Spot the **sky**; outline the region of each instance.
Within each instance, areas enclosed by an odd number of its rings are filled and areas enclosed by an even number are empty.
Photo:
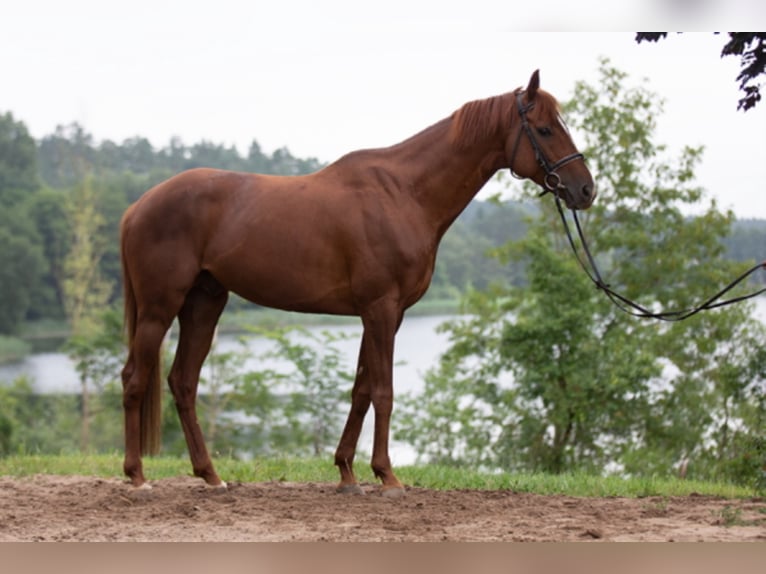
[[[57,127],[78,121],[97,140],[121,141],[134,136],[147,137],[158,149],[177,136],[188,145],[203,140],[235,146],[245,154],[254,138],[267,154],[284,145],[296,156],[331,161],[351,150],[395,144],[451,113],[467,101],[502,94],[526,83],[534,69],[540,69],[542,86],[561,100],[570,99],[577,80],[596,82],[600,57],[608,57],[614,66],[629,74],[628,84],[645,86],[665,101],[664,114],[658,119],[657,142],[668,145],[671,154],[686,145],[706,148],[696,179],[724,209],[732,209],[738,217],[766,217],[766,184],[760,181],[766,157],[766,99],[752,111],[737,111],[739,58],[719,58],[726,37],[708,32],[673,34],[658,44],[636,44],[633,32],[596,32],[592,29],[710,29],[739,24],[753,29],[766,22],[766,4],[761,0],[642,0],[557,2],[546,0],[520,3],[509,0],[390,0],[375,3],[358,0],[217,0],[213,2],[166,0],[99,1],[87,0],[2,0],[0,44],[0,114],[9,111],[39,139]]]

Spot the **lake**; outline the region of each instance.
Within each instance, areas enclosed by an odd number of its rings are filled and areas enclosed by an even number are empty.
[[[422,385],[422,374],[430,367],[436,364],[439,356],[447,347],[447,335],[435,332],[438,326],[452,317],[449,316],[419,316],[404,319],[396,339],[394,377],[396,392],[418,390]],[[26,375],[32,380],[36,391],[42,393],[79,393],[79,379],[73,363],[66,354],[59,352],[33,353],[21,361],[0,366],[0,384],[10,382],[19,376]],[[306,328],[311,332],[330,331],[350,334],[350,338],[338,340],[335,344],[351,372],[355,371],[362,331],[361,324],[355,325],[310,326]],[[248,347],[254,354],[261,354],[271,346],[266,338],[250,335]],[[238,347],[236,335],[221,335],[216,342],[216,349],[225,352]],[[251,370],[262,368],[254,359],[246,363],[245,368]]]
[[[395,393],[419,391],[423,386],[424,373],[437,364],[439,356],[448,348],[448,334],[435,332],[437,327],[453,317],[447,316],[415,316],[404,320],[396,339],[394,375]],[[0,365],[0,384],[7,383],[24,374],[28,375],[34,382],[34,388],[41,393],[79,392],[79,382],[73,363],[64,353],[34,353],[22,361],[8,365]],[[341,352],[343,359],[352,373],[355,368],[362,329],[360,325],[311,326],[307,330],[318,333],[323,330],[347,333],[352,337],[338,341],[334,344]],[[391,458],[395,465],[411,464],[415,461],[416,453],[409,445],[391,441]],[[366,418],[359,445],[361,453],[370,451],[373,419],[371,411]],[[247,347],[256,355],[269,349],[270,342],[262,337],[251,336]],[[218,351],[230,350],[238,346],[236,336],[224,335],[216,343]],[[753,313],[761,322],[766,322],[766,299],[758,298]],[[265,366],[251,359],[245,365],[245,370],[256,370]]]
[[[399,393],[421,389],[425,371],[437,363],[439,355],[446,350],[448,343],[447,334],[435,332],[437,327],[453,317],[443,315],[405,317],[396,339],[394,377],[395,391]],[[34,388],[41,393],[79,392],[79,381],[73,363],[65,354],[58,352],[44,352],[30,355],[23,360],[12,364],[0,365],[0,384],[9,382],[26,373],[34,382]],[[362,329],[360,323],[356,325],[310,326],[307,330],[318,333],[323,330],[348,333],[352,338],[337,341],[336,345],[351,371],[355,370]],[[261,353],[268,348],[269,342],[261,337],[251,336],[249,346],[255,354]],[[754,316],[762,322],[766,322],[766,299],[760,297],[755,300]],[[218,349],[225,351],[236,347],[237,336],[222,335],[217,342]],[[260,367],[256,361],[246,363],[246,368],[255,370]]]
[[[418,316],[404,319],[396,339],[394,375],[395,394],[422,389],[424,372],[437,364],[439,355],[447,349],[448,334],[437,333],[435,328],[452,317],[448,316]],[[78,376],[73,363],[66,354],[58,352],[45,352],[30,355],[20,362],[0,366],[0,384],[8,383],[25,374],[32,380],[35,390],[42,393],[78,393],[80,389]],[[355,371],[362,331],[361,322],[357,325],[307,326],[307,330],[317,333],[324,331],[347,333],[351,337],[334,342],[351,374]],[[415,463],[416,454],[410,445],[391,440],[390,455],[395,466]],[[371,451],[372,440],[373,414],[371,409],[366,418],[359,444],[359,462],[364,463],[362,453]],[[271,342],[264,337],[248,336],[248,349],[256,356],[270,349]],[[223,352],[239,348],[238,336],[222,335],[217,339],[215,350]],[[267,365],[261,364],[254,358],[245,363],[244,370],[257,370],[266,367],[279,368],[279,362],[272,362]]]

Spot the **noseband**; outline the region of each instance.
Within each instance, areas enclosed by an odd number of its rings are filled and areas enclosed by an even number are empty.
[[[527,113],[535,106],[534,102],[529,103],[525,106],[522,100],[523,90],[516,91],[516,100],[518,113],[521,121],[521,128],[518,133],[514,146],[509,167],[511,173],[514,177],[522,179],[514,173],[513,166],[521,138],[522,132],[526,134],[533,148],[537,162],[545,172],[544,183],[545,189],[541,195],[551,192],[558,196],[560,191],[566,190],[566,186],[561,183],[561,179],[556,170],[573,161],[578,160],[585,160],[582,153],[576,152],[566,156],[551,164],[546,157],[535,136],[527,118]]]

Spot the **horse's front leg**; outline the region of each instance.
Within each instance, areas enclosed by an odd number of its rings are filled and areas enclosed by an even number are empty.
[[[374,437],[371,464],[374,474],[382,481],[383,495],[394,497],[404,495],[404,488],[393,472],[389,455],[390,420],[393,407],[393,369],[394,339],[402,318],[402,311],[392,304],[381,303],[362,317],[366,339],[365,354],[365,367],[368,371],[370,396],[375,415]]]

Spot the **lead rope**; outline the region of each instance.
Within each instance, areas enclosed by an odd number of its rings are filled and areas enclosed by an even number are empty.
[[[690,317],[704,310],[710,310],[743,301],[758,296],[766,291],[766,287],[755,292],[722,301],[717,301],[724,295],[756,271],[766,268],[766,261],[759,263],[742,274],[717,293],[699,305],[688,309],[656,313],[651,311],[613,290],[610,285],[604,282],[586,241],[576,210],[571,210],[582,248],[585,254],[588,264],[584,261],[577,248],[567,219],[558,194],[554,194],[556,204],[570,245],[577,260],[591,281],[622,311],[630,315],[641,318],[649,318],[672,322],[680,321]]]

